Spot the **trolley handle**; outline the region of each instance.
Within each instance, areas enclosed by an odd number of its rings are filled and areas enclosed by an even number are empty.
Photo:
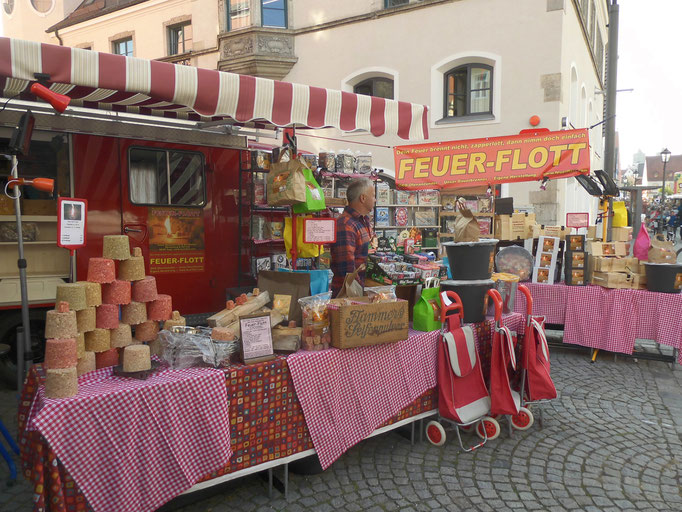
[[[502,299],[500,293],[495,289],[488,289],[487,293],[493,301],[495,308],[495,313],[494,318],[496,323],[500,322],[502,314]]]
[[[441,291],[441,323],[444,324],[446,317],[450,313],[455,312],[463,321],[463,305],[460,297],[456,292],[448,290],[448,291]]]
[[[524,294],[526,299],[526,310],[527,318],[530,318],[532,314],[533,300],[529,288],[524,285],[519,285],[518,290]]]

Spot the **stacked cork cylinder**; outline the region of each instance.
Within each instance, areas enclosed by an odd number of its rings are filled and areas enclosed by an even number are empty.
[[[122,364],[125,372],[145,371],[151,368],[150,345],[156,341],[160,322],[165,322],[164,328],[185,324],[185,319],[176,311],[172,311],[172,299],[170,295],[158,294],[154,277],[145,275],[145,263],[140,248],[135,248],[131,256],[129,238],[125,235],[103,236],[103,258],[91,258],[88,262],[87,280],[57,286],[57,309],[47,312],[46,325],[46,396],[50,398],[62,398],[74,395],[78,392],[77,377],[95,369]],[[118,261],[118,276],[116,271]]]

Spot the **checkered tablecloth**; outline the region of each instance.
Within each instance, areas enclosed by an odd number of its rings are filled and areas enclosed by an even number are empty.
[[[178,370],[162,369],[145,380],[114,377],[111,366],[82,376],[79,380],[79,394],[65,399],[44,399],[44,388],[39,390],[29,421],[38,429],[85,496],[90,506],[97,512],[152,511],[190,487],[208,473],[227,464],[231,456],[228,406],[224,372],[203,367]]]
[[[436,387],[437,345],[439,331],[423,332],[410,330],[408,339],[399,342],[344,350],[334,348],[318,352],[301,351],[291,355],[287,359],[295,387],[312,440],[323,468],[330,466],[340,455],[370,434],[386,421],[429,389]]]
[[[678,361],[682,364],[682,294],[671,294],[629,289],[609,289],[594,285],[580,286],[529,284],[529,288],[533,297],[533,313],[547,315],[547,322],[564,324],[563,342],[573,344],[627,354],[632,354],[636,339],[652,340],[660,344],[678,349]],[[525,310],[525,299],[518,293],[515,304],[515,311]]]

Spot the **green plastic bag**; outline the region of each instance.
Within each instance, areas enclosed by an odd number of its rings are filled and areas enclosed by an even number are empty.
[[[439,294],[440,290],[439,286],[434,288],[424,288],[420,298],[413,308],[413,328],[414,330],[427,332],[437,330],[441,328],[440,315],[440,307],[441,309]]]
[[[292,209],[294,213],[300,214],[314,212],[326,209],[326,205],[324,195],[322,189],[313,176],[311,169],[305,167],[301,169],[305,178],[306,192],[306,198],[305,202],[293,205]]]

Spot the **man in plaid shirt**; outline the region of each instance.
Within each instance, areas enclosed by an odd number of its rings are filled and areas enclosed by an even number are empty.
[[[372,236],[370,221],[368,217],[375,205],[375,190],[372,181],[367,178],[361,178],[353,181],[348,187],[346,192],[348,205],[336,221],[336,241],[331,247],[331,269],[334,275],[332,283],[333,296],[337,295],[342,286],[346,275],[353,272],[362,264],[366,263],[369,245]],[[358,275],[360,283],[364,282],[364,271]]]

